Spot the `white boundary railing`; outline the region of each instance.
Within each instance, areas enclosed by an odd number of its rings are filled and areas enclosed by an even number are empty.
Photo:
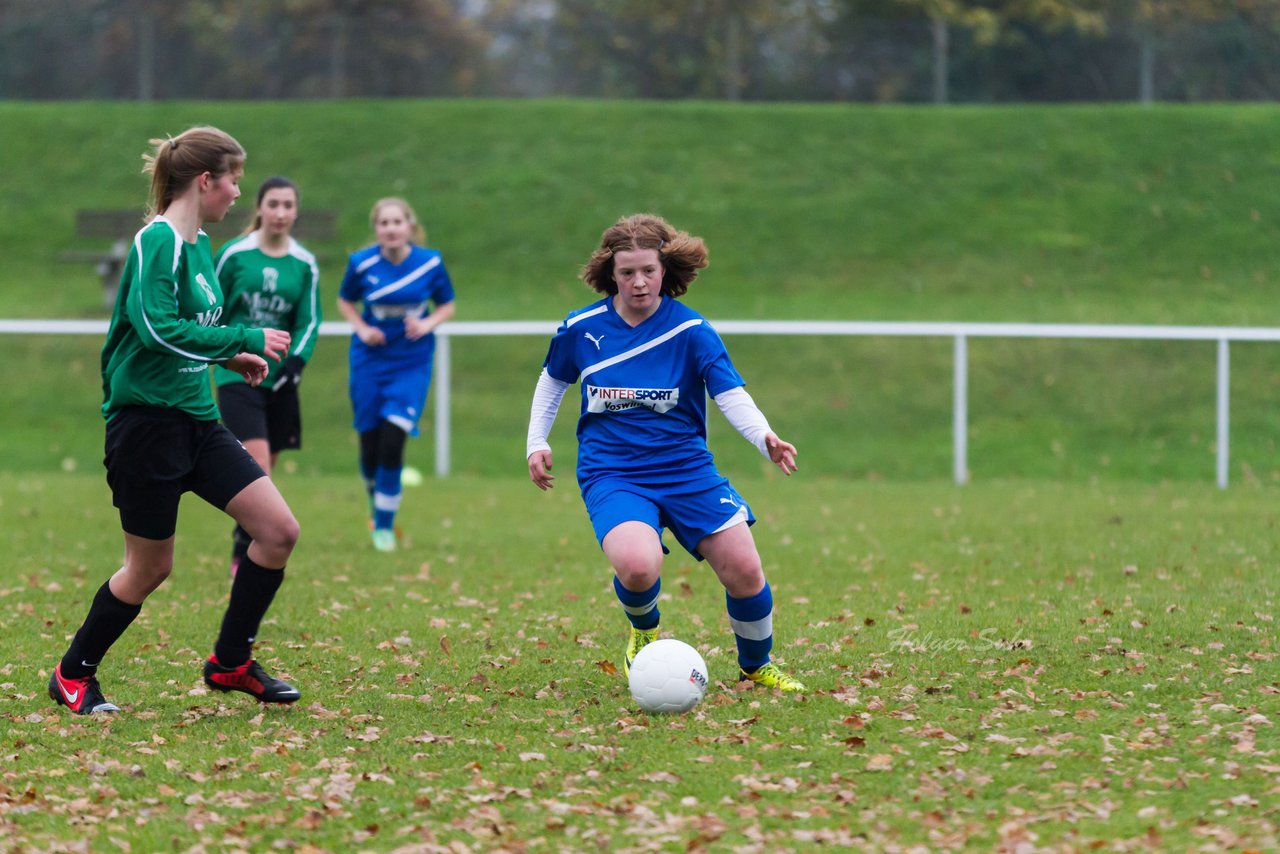
[[[801,336],[940,337],[953,339],[953,479],[958,485],[968,482],[967,449],[968,400],[968,340],[972,338],[1002,338],[1217,341],[1216,404],[1216,479],[1219,489],[1228,486],[1229,454],[1230,342],[1280,342],[1280,328],[999,323],[810,321],[718,321],[713,324],[721,334]],[[551,336],[560,325],[555,321],[504,321],[482,322],[454,321],[438,327],[434,377],[435,411],[435,471],[439,477],[450,473],[451,435],[451,338],[474,336]],[[0,320],[0,334],[106,334],[107,321],[21,320]],[[321,336],[344,336],[352,334],[347,323],[328,322],[321,324]]]

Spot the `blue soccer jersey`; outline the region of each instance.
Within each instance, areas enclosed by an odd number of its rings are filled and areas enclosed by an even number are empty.
[[[551,377],[566,383],[581,382],[581,408],[577,431],[579,443],[577,474],[579,485],[585,490],[597,478],[615,476],[647,485],[668,484],[715,472],[706,440],[706,398],[746,384],[733,365],[720,337],[705,319],[673,298],[665,297],[654,314],[633,328],[616,313],[610,296],[569,315],[552,340],[544,366]]]
[[[371,347],[352,336],[352,366],[359,366],[369,357],[384,362],[418,363],[430,359],[435,347],[434,333],[414,341],[405,336],[404,319],[410,315],[424,317],[430,314],[432,304],[439,306],[455,300],[453,286],[440,252],[413,245],[408,256],[400,264],[393,264],[382,255],[375,244],[352,254],[339,290],[340,298],[352,303],[363,303],[362,316],[366,322],[381,329],[386,338],[385,346]]]

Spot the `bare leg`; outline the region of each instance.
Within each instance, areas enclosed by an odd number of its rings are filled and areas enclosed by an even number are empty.
[[[631,591],[647,591],[660,577],[663,555],[660,538],[655,530],[646,523],[630,521],[618,525],[608,532],[602,542],[602,548],[622,586]]]
[[[110,579],[109,586],[113,595],[122,602],[132,605],[139,605],[170,576],[173,566],[175,536],[162,540],[154,540],[126,533],[124,534],[125,544],[125,563]]]
[[[248,532],[252,539],[248,554],[249,558],[264,568],[277,569],[285,566],[299,536],[299,524],[274,483],[269,477],[261,477],[246,487],[229,502],[225,510]]]
[[[698,545],[698,549],[705,557],[729,595],[735,598],[746,598],[757,594],[766,586],[760,557],[755,545],[749,526],[744,522],[706,537]]]

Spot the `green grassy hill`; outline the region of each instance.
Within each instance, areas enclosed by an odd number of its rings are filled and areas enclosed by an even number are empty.
[[[99,284],[88,266],[59,263],[57,253],[79,245],[71,233],[76,208],[143,206],[147,181],[138,171],[147,138],[208,121],[233,132],[249,150],[246,194],[267,174],[286,173],[301,182],[304,205],[340,210],[340,238],[316,245],[331,297],[346,253],[371,241],[366,214],[374,198],[395,192],[413,201],[456,279],[460,319],[555,319],[593,297],[574,277],[604,226],[623,213],[650,209],[707,238],[713,262],[685,300],[711,318],[1020,321],[1277,325],[1272,290],[1280,270],[1277,132],[1280,112],[1272,106],[896,108],[614,102],[380,101],[279,104],[0,104],[0,143],[11,166],[0,194],[0,317],[102,317]],[[971,464],[975,477],[1203,479],[1213,471],[1213,351],[1207,344],[980,341],[971,348]],[[731,351],[779,433],[796,442],[811,476],[929,478],[949,476],[950,346],[943,340],[731,339]],[[10,468],[98,465],[96,342],[0,340],[0,355],[12,370],[0,401]],[[456,342],[456,468],[481,474],[520,473],[527,402],[546,342],[474,339]],[[1275,479],[1279,351],[1268,344],[1233,348],[1233,478]],[[304,470],[343,472],[354,455],[345,400],[344,342],[326,339],[304,386],[308,448],[294,460]],[[730,472],[759,470],[754,451],[713,420],[713,444]],[[571,418],[563,412],[556,442],[562,470],[572,463]],[[412,454],[429,468],[430,443],[419,442]]]

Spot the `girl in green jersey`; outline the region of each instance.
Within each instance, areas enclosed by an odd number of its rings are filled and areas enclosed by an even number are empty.
[[[321,316],[318,291],[319,272],[315,257],[291,235],[299,210],[299,188],[287,178],[276,176],[266,179],[258,189],[255,216],[244,234],[223,246],[215,259],[215,270],[225,295],[225,323],[290,330],[292,338],[289,350],[281,364],[270,366],[267,379],[255,388],[235,371],[215,366],[214,373],[223,423],[236,436],[267,474],[272,474],[280,451],[301,448],[301,417],[298,394],[302,372],[315,347]],[[231,574],[234,578],[251,540],[246,530],[237,523],[232,536]]]
[[[125,544],[124,564],[97,591],[85,619],[49,680],[51,699],[78,714],[116,712],[119,708],[104,697],[95,673],[105,654],[140,612],[142,603],[171,573],[180,496],[189,490],[233,517],[254,538],[232,587],[213,655],[204,664],[204,682],[217,691],[245,691],[263,702],[292,703],[301,696],[295,687],[267,675],[252,657],[252,646],[262,619],[282,581],[283,569],[297,541],[299,525],[278,490],[240,443],[218,421],[208,374],[209,364],[221,365],[258,385],[268,374],[267,358],[279,362],[291,345],[288,331],[222,325],[223,301],[202,223],[220,221],[237,198],[246,153],[236,140],[216,128],[197,126],[171,139],[151,140],[154,151],[144,156],[152,179],[148,223],[136,234],[124,269],[102,357],[107,477],[121,520]]]

